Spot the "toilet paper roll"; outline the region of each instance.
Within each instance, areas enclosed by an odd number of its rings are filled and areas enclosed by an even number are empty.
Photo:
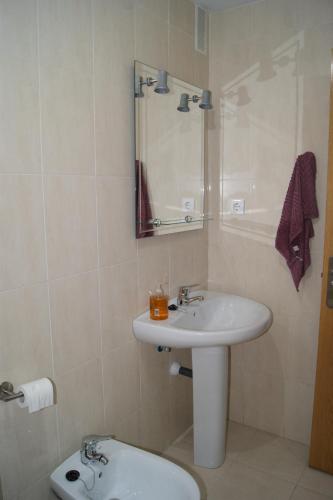
[[[23,393],[24,397],[17,400],[18,405],[22,408],[28,408],[30,414],[31,413],[36,412],[42,409],[54,405],[53,383],[47,378],[43,378],[24,384],[20,385],[17,389],[17,391],[21,391]]]

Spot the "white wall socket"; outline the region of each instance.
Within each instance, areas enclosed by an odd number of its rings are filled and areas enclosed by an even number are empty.
[[[195,207],[195,202],[194,198],[182,198],[182,208],[184,212],[193,212]]]
[[[245,200],[243,199],[233,199],[231,202],[231,212],[232,214],[243,215],[245,212]]]

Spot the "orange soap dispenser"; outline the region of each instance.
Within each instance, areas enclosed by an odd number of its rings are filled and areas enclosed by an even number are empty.
[[[150,296],[150,318],[153,320],[164,320],[168,318],[168,301],[169,297],[164,292],[162,285],[160,285],[160,288],[156,289],[155,293],[149,292]]]

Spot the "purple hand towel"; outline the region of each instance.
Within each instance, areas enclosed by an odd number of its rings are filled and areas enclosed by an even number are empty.
[[[285,259],[290,270],[297,292],[299,289],[299,284],[307,269],[311,263],[309,241],[314,235],[313,225],[311,219],[319,216],[315,190],[316,164],[315,155],[311,152],[307,152],[297,158],[286,196],[278,229],[276,237],[275,246]]]
[[[142,163],[138,160],[135,161],[136,173],[136,216],[137,220],[136,229],[136,237],[139,238],[149,237],[154,235],[153,225],[150,221],[152,220],[152,211],[150,202],[147,182]]]

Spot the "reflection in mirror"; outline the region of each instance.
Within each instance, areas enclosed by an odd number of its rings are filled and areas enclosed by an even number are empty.
[[[136,234],[138,238],[203,228],[204,215],[204,109],[211,109],[211,93],[171,76],[163,69],[158,70],[139,62],[135,62],[135,90],[136,168]]]

